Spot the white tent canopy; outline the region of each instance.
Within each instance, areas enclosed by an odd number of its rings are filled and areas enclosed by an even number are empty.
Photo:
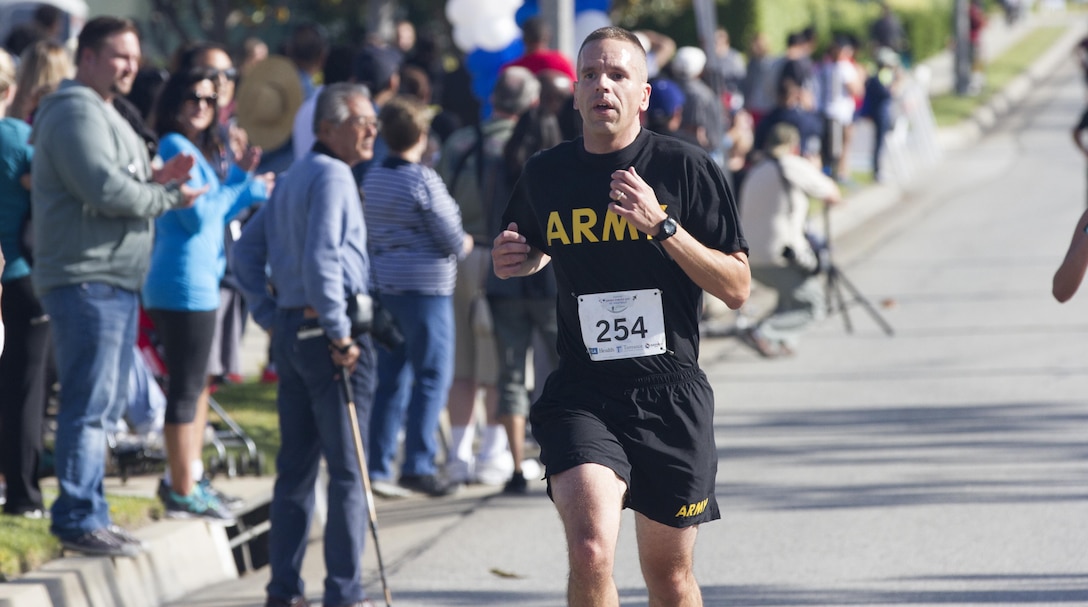
[[[89,11],[88,3],[84,0],[0,0],[0,45],[4,42],[12,29],[32,19],[33,11],[41,4],[49,4],[57,7],[66,14],[65,32],[69,40],[74,39],[86,21]]]

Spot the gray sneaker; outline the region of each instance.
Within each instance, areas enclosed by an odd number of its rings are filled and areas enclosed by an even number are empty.
[[[146,551],[150,548],[150,544],[148,542],[141,540],[120,526],[115,524],[112,524],[107,527],[107,530],[120,540],[122,543],[135,546],[142,551]]]
[[[88,555],[119,557],[137,557],[141,551],[138,547],[124,542],[107,528],[99,528],[73,539],[60,541],[64,549]]]
[[[179,495],[171,489],[166,493],[164,501],[165,513],[168,518],[180,519],[185,518],[201,518],[214,523],[229,526],[235,524],[235,516],[216,498],[207,494],[200,485],[196,484],[188,496]]]
[[[234,513],[238,513],[245,509],[245,503],[244,499],[232,495],[224,494],[212,485],[209,477],[204,477],[198,481],[198,484],[206,494],[216,499],[230,511]]]

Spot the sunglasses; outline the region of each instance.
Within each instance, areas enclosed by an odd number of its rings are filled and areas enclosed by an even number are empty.
[[[220,78],[224,78],[231,81],[237,81],[239,74],[237,69],[232,67],[233,68],[221,69],[217,69],[212,72],[215,77]]]
[[[202,96],[194,92],[191,92],[182,99],[186,102],[191,102],[196,104],[205,103],[211,107],[215,107],[217,100],[217,96],[215,95]]]

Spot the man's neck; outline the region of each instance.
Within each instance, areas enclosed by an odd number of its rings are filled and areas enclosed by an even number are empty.
[[[78,72],[74,79],[81,84],[93,90],[108,104],[112,104],[114,94],[112,90],[108,89],[104,91],[96,87],[93,83],[88,81],[85,77],[81,77]]]
[[[607,136],[591,137],[593,136],[583,136],[583,145],[586,151],[592,154],[607,154],[616,152],[621,150],[632,144],[637,138],[642,129],[640,127],[628,131]]]

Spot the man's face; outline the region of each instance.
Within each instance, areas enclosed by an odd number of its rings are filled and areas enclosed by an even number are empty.
[[[640,113],[648,107],[650,87],[647,81],[647,67],[642,53],[629,42],[611,39],[601,39],[587,44],[580,53],[578,80],[575,84],[574,103],[582,118],[586,150],[595,153],[604,153],[621,149],[634,140],[640,129]]]
[[[78,78],[93,88],[105,99],[109,99],[116,95],[126,95],[131,90],[133,82],[139,68],[141,53],[139,39],[133,32],[121,32],[105,39],[99,49],[88,49],[84,51],[79,67]]]
[[[332,150],[336,156],[351,166],[372,159],[375,139],[378,133],[377,117],[371,100],[361,96],[354,96],[348,102],[350,117],[341,124],[323,123],[317,138]]]

